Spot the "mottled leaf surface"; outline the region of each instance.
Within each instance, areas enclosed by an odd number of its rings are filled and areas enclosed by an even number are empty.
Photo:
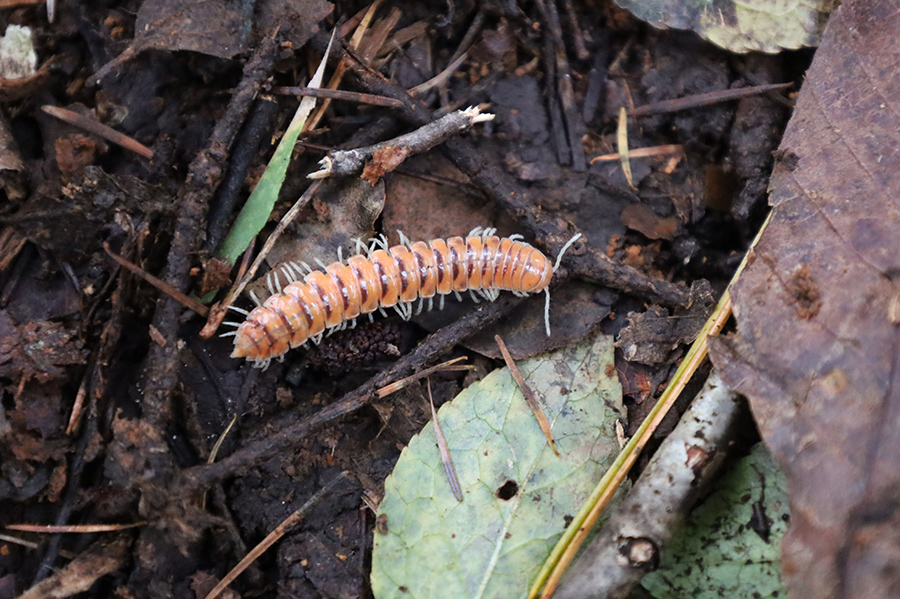
[[[658,570],[644,577],[642,584],[657,599],[717,599],[723,597],[742,599],[786,596],[779,563],[781,540],[787,527],[788,507],[785,477],[764,445],[760,443],[719,481],[715,490],[700,506],[695,509],[675,535],[664,553]]]
[[[783,564],[788,587],[793,597],[896,597],[900,582],[900,460],[900,164],[900,14],[898,2],[850,2],[836,11],[800,93],[796,109],[782,143],[771,185],[772,218],[732,294],[739,333],[726,340],[710,344],[713,359],[728,384],[748,396],[763,436],[787,474],[791,503],[791,525],[783,544]]]
[[[385,481],[385,495],[379,510],[380,529],[375,533],[371,582],[376,598],[403,597],[408,599],[497,597],[506,599],[525,596],[530,580],[592,488],[618,452],[614,422],[624,414],[619,383],[614,372],[612,338],[597,335],[577,345],[518,363],[521,371],[543,405],[562,456],[555,456],[507,368],[495,371],[440,408],[439,417],[465,498],[461,503],[453,497],[442,467],[433,426],[430,422],[402,453],[392,475]]]
[[[731,0],[699,0],[695,1],[675,0],[616,0],[617,4],[633,13],[637,17],[659,28],[689,29],[708,40],[728,50],[736,52],[758,51],[771,52],[817,45],[829,15],[836,3],[832,0],[754,0],[738,2]]]

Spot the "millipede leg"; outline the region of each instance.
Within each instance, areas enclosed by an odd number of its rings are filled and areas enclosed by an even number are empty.
[[[288,264],[283,264],[279,269],[285,278],[286,280],[286,286],[296,281],[294,277],[293,272],[290,268]]]
[[[564,245],[559,254],[554,265],[553,270],[554,272],[559,268],[562,258],[565,253],[571,246],[574,243],[580,238],[582,237],[582,233],[578,233],[569,240]],[[548,325],[548,331],[549,329],[549,323]]]
[[[544,315],[545,322],[546,334],[549,337],[551,333],[550,326],[549,312],[550,306],[550,298],[549,287],[544,289],[546,295]]]

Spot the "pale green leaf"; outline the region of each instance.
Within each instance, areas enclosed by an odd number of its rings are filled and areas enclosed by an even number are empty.
[[[615,0],[618,4],[639,18],[657,27],[687,29],[730,51],[737,52],[761,51],[770,52],[818,45],[829,14],[839,4],[834,0]]]
[[[789,510],[784,476],[764,445],[760,442],[749,455],[736,463],[703,504],[694,510],[664,553],[658,570],[644,577],[642,584],[657,599],[718,599],[725,597],[732,599],[753,599],[761,597],[787,597],[780,570],[780,546],[787,524]],[[765,507],[762,512],[769,521],[768,542],[750,526],[754,503]]]
[[[543,405],[562,456],[555,456],[526,402],[507,369],[497,370],[440,408],[439,417],[464,495],[463,503],[453,497],[441,463],[433,425],[429,423],[402,453],[392,475],[387,479],[378,517],[386,519],[387,533],[375,532],[371,582],[376,598],[443,599],[494,597],[506,599],[525,596],[530,582],[567,525],[618,452],[614,423],[624,415],[620,386],[614,370],[612,337],[598,335],[575,346],[519,362],[519,369]],[[511,489],[514,482],[519,491],[506,501],[496,495],[499,488]]]

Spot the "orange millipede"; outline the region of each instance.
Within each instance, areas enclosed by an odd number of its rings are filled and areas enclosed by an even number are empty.
[[[488,300],[495,300],[502,289],[524,296],[543,291],[547,294],[545,309],[546,332],[549,336],[549,284],[564,252],[581,234],[574,237],[565,244],[554,266],[543,253],[517,235],[502,238],[494,235],[496,230],[476,228],[466,238],[458,237],[411,242],[399,231],[401,244],[389,247],[383,236],[367,247],[357,239],[358,253],[345,261],[341,259],[326,266],[320,262],[321,270],[314,270],[304,263],[287,263],[280,271],[290,282],[282,288],[278,272],[270,273],[268,281],[272,296],[249,312],[233,308],[247,316],[243,323],[232,323],[238,330],[224,334],[235,336],[232,357],[244,357],[263,369],[275,358],[280,359],[288,350],[312,341],[317,344],[325,333],[344,328],[359,316],[392,307],[407,321],[413,314],[413,303],[419,299],[418,314],[425,300],[439,295],[442,308],[444,295],[468,291],[477,303],[476,294]]]

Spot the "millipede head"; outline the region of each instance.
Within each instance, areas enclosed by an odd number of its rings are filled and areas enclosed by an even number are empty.
[[[252,327],[245,323],[236,331],[234,347],[230,357],[235,358],[246,358],[250,360],[256,360],[259,354],[258,341]]]

